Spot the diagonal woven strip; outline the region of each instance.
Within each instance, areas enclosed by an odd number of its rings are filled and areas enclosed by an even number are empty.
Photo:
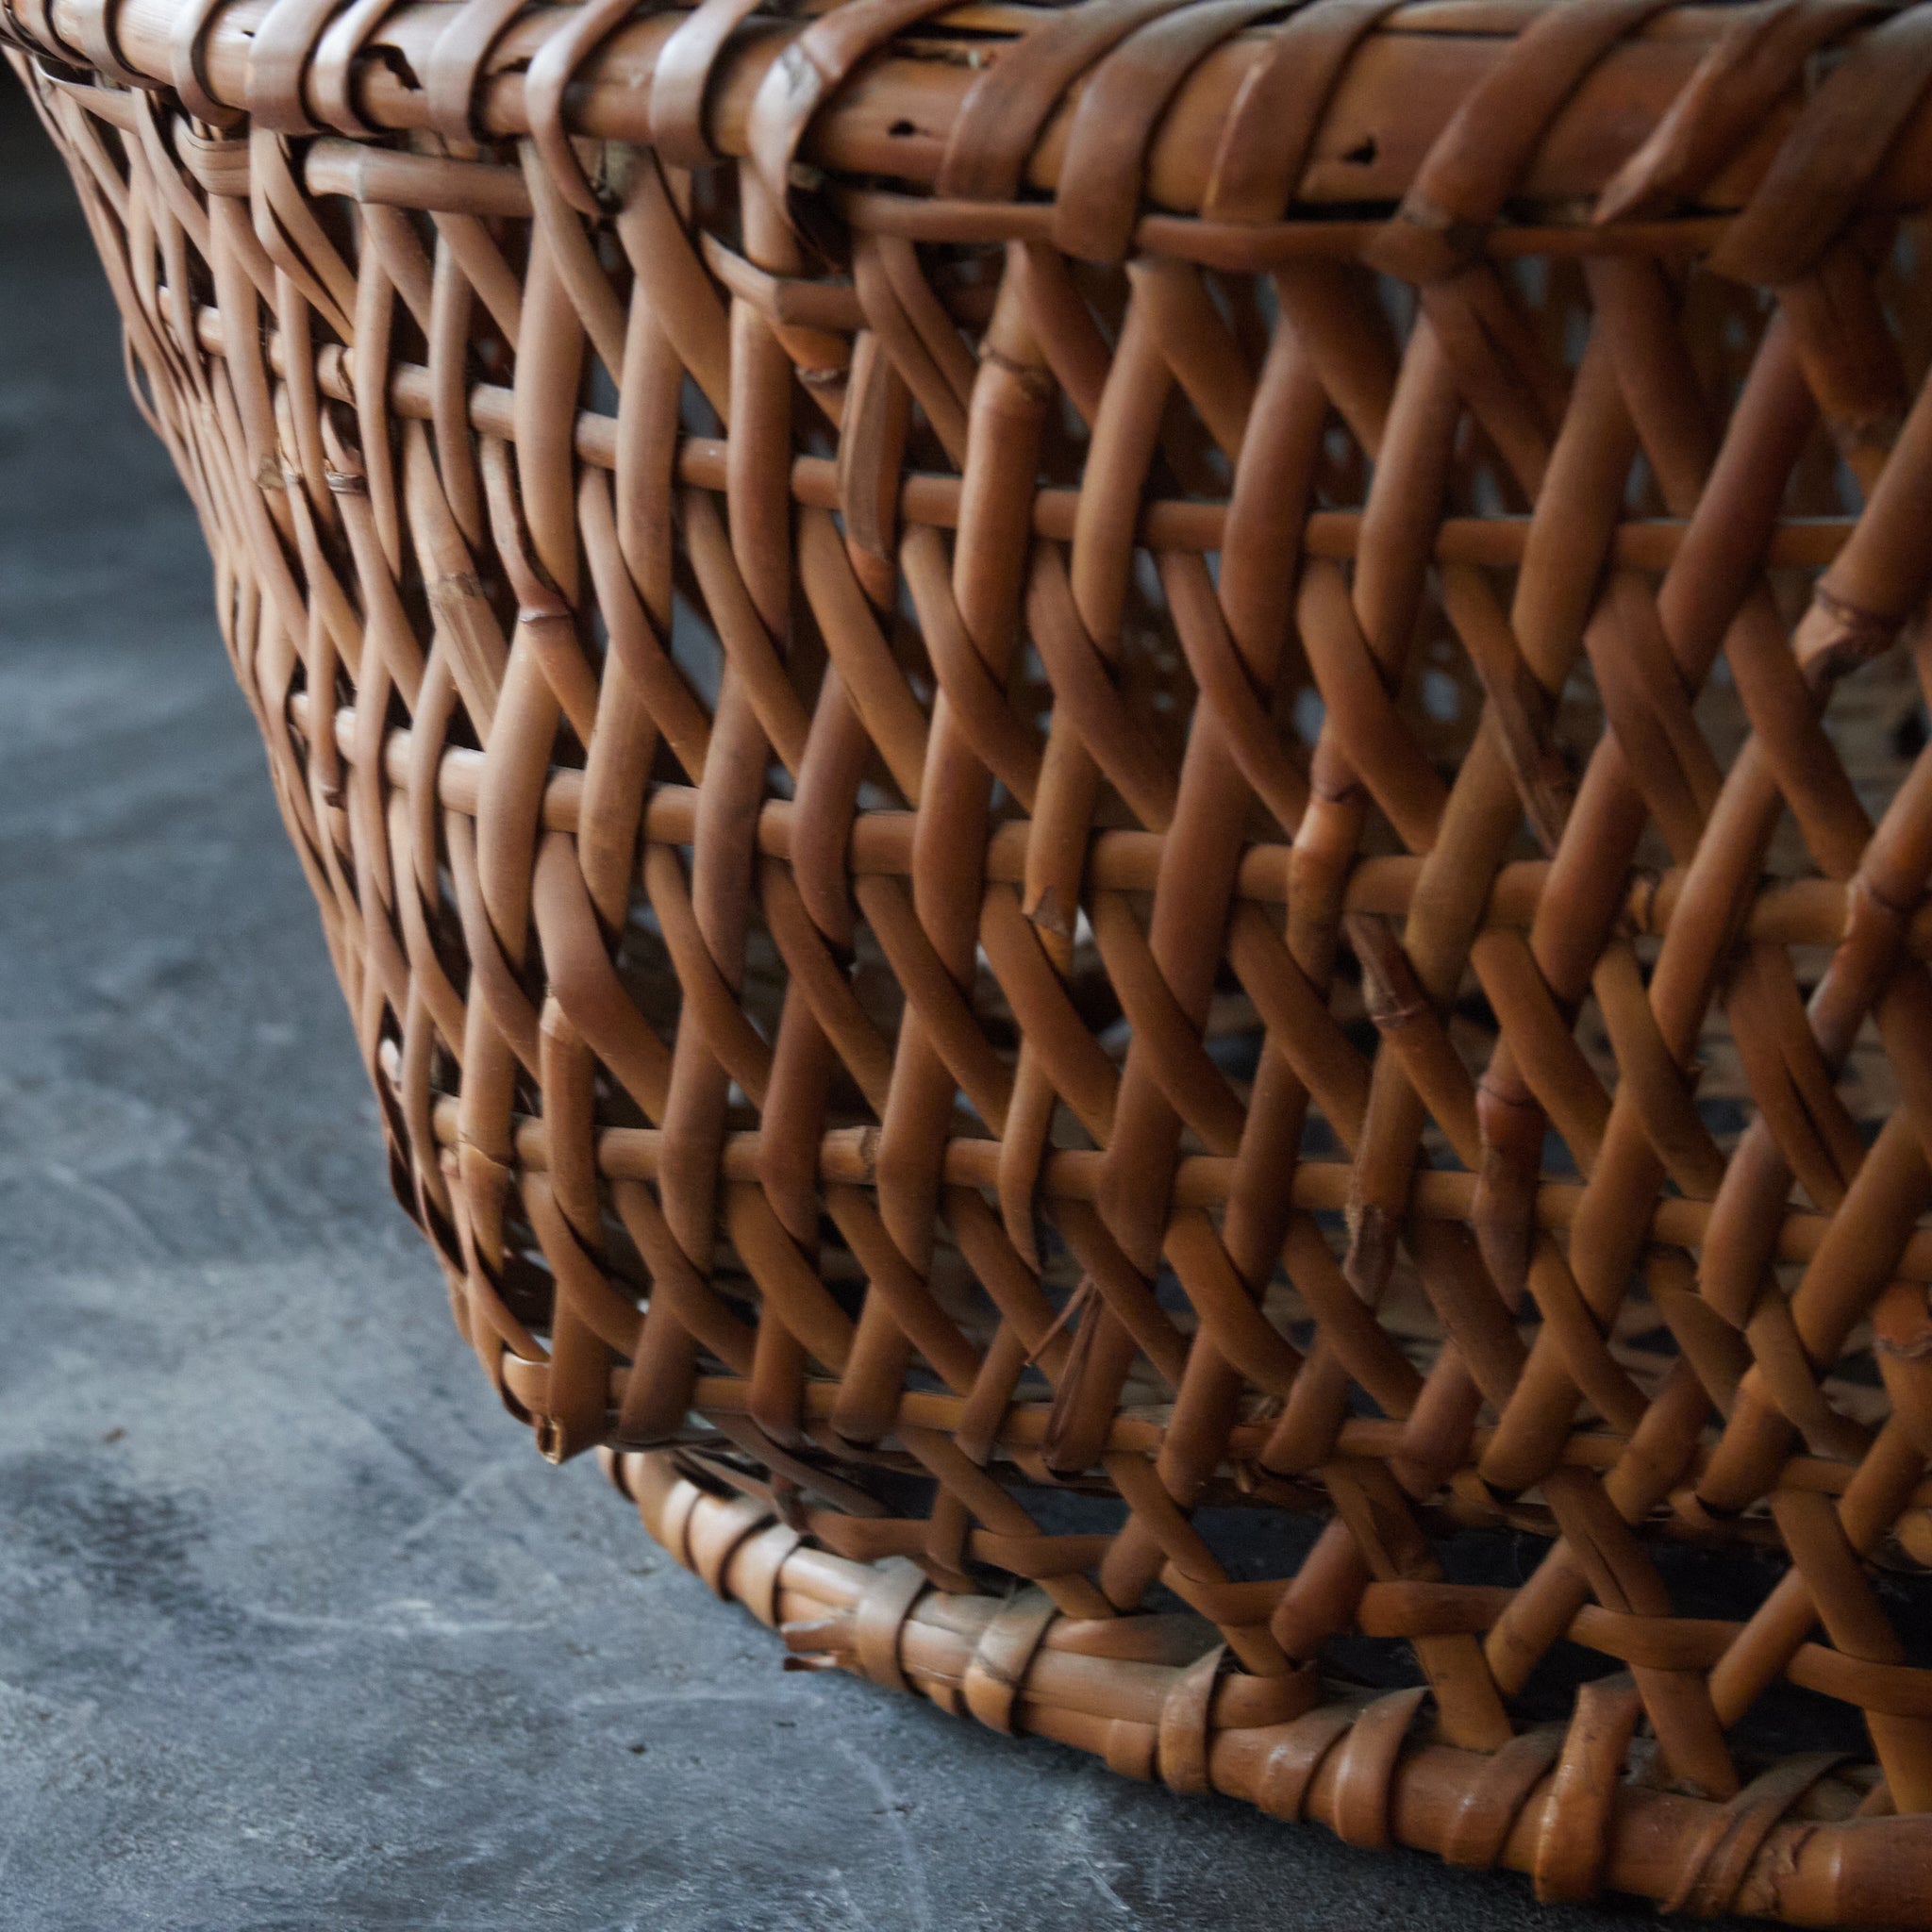
[[[1533,1877],[1552,1900],[1621,1888],[1690,1912],[1932,1925],[1932,792],[1922,610],[1932,577],[1931,9],[1806,0],[1711,8],[1645,0],[1115,0],[523,7],[514,0],[0,0],[0,25],[73,174],[125,320],[131,380],[203,514],[224,630],[379,1095],[396,1192],[443,1262],[459,1329],[551,1458],[594,1449],[667,1548],[821,1663],[1098,1753],[1119,1771]]]

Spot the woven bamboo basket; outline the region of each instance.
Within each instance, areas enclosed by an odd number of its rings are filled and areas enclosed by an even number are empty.
[[[202,513],[226,639],[379,1095],[396,1193],[441,1257],[459,1329],[548,1457],[593,1450],[672,1553],[824,1664],[1103,1756],[1117,1771],[1533,1877],[1549,1900],[1623,1890],[1694,1913],[1932,1925],[1932,791],[1920,612],[1932,575],[1931,7],[1513,0],[805,0],[642,10],[630,0],[0,0],[13,58],[69,162],[125,318],[132,384]]]

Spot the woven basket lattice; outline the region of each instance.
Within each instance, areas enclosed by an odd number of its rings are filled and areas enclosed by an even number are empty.
[[[224,629],[380,1097],[396,1191],[441,1257],[460,1330],[548,1457],[595,1450],[675,1555],[785,1632],[791,1649],[1154,1778],[1533,1877],[1549,1899],[1623,1889],[1691,1911],[1932,1924],[1932,796],[1918,621],[1932,572],[1931,12],[1817,0],[1672,8],[1655,0],[1079,0],[703,1],[694,12],[485,0],[0,0],[15,62],[70,164],[125,317],[133,383],[206,524]]]

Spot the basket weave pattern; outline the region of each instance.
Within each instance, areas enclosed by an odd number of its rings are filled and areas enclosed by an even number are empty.
[[[551,1457],[595,1449],[673,1552],[786,1632],[794,1651],[1191,1789],[1533,1874],[1546,1898],[1623,1887],[1697,1911],[1932,1923],[1932,1678],[1882,1579],[1931,1563],[1932,803],[1916,622],[1932,575],[1932,309],[1915,210],[1932,199],[1932,8],[1883,18],[1819,0],[1750,8],[1094,0],[1064,8],[859,0],[787,17],[735,0],[637,19],[629,0],[525,12],[513,2],[0,0],[15,59],[70,162],[125,317],[135,390],[196,500],[215,560],[222,624],[381,1100],[396,1191],[441,1257],[461,1332]],[[1759,1755],[1747,1721],[1779,1685],[1860,1715],[1871,1757]],[[1665,1546],[1770,1553],[1769,1592],[1723,1616],[1677,1601]],[[1590,1657],[1568,1714],[1541,1722],[1531,1680],[1577,1647]],[[1338,1642],[1395,1673],[1338,1689]],[[1471,1563],[1511,1538],[1519,1581]]]

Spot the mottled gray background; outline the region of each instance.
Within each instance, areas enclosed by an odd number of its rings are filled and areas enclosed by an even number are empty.
[[[66,187],[9,78],[0,73],[0,1926],[56,1932],[558,1927],[721,1932],[1136,1927],[1613,1926],[1626,1914],[1541,1910],[1521,1879],[1462,1875],[1408,1854],[1371,1857],[1221,1801],[1177,1801],[1045,1743],[1012,1743],[851,1679],[780,1674],[775,1641],[659,1556],[589,1463],[552,1471],[500,1411],[449,1324],[440,1275],[387,1194],[374,1116],[302,876],[283,840],[253,730],[217,644],[206,560],[190,509],[125,393],[110,304]]]

